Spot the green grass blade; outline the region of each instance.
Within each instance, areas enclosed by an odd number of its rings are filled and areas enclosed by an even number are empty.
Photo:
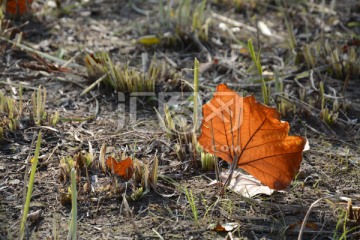
[[[36,110],[34,110],[36,113],[36,119],[35,123],[38,125],[42,124],[41,123],[41,109],[42,105],[41,86],[40,84],[37,92],[36,95]]]
[[[23,106],[23,89],[21,84],[20,83],[19,90],[19,102],[18,117],[20,118],[22,116]]]
[[[40,149],[42,137],[42,132],[39,132],[35,151],[35,155],[32,164],[30,177],[29,181],[27,194],[22,217],[20,229],[19,239],[24,239],[26,221],[29,210],[31,197],[33,189],[35,177],[35,174],[37,166]]]
[[[257,69],[261,79],[263,100],[266,105],[269,105],[270,101],[269,96],[269,94],[266,83],[263,77],[262,72],[262,68],[260,58],[260,50],[256,55],[256,53],[253,46],[252,41],[250,38],[248,41],[248,48],[252,59]]]
[[[198,104],[199,86],[199,62],[195,57],[194,62],[194,100],[193,113],[194,129],[196,132],[198,125],[197,127],[198,113]]]
[[[71,174],[71,195],[72,203],[71,220],[69,226],[69,230],[67,239],[70,240],[76,240],[77,234],[77,198],[76,179],[76,170],[73,168],[72,167]]]
[[[252,59],[256,65],[257,60],[254,48],[252,42],[252,41],[250,38],[248,41],[248,48]]]

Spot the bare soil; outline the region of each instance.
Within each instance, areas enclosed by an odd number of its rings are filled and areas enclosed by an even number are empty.
[[[22,31],[22,43],[32,48],[66,60],[72,59],[67,67],[71,72],[51,71],[49,65],[54,62],[0,39],[0,93],[19,99],[17,84],[22,84],[25,113],[29,116],[31,94],[40,85],[47,90],[46,112],[60,111],[61,121],[54,126],[35,126],[30,117],[20,120],[20,129],[14,132],[6,131],[4,142],[0,142],[0,239],[15,239],[18,234],[26,184],[23,174],[31,168],[25,161],[34,154],[33,136],[41,130],[44,134],[31,202],[30,213],[41,209],[43,215],[35,221],[28,221],[27,233],[30,239],[53,239],[56,231],[61,239],[66,239],[72,205],[62,202],[62,193],[68,192],[69,180],[60,179],[60,159],[93,148],[96,158],[87,173],[81,169],[78,181],[78,239],[297,239],[301,225],[312,203],[322,198],[311,210],[302,239],[360,239],[360,217],[349,220],[348,199],[352,200],[353,207],[360,207],[360,152],[359,148],[360,88],[359,74],[337,76],[320,68],[330,64],[329,56],[316,56],[317,65],[312,70],[303,59],[297,64],[293,52],[289,47],[289,35],[284,18],[284,10],[292,25],[297,47],[294,51],[302,52],[304,45],[328,40],[333,48],[341,50],[355,46],[358,60],[360,50],[359,41],[360,5],[355,1],[337,1],[337,6],[332,11],[327,0],[325,10],[319,1],[288,2],[285,9],[273,1],[257,1],[256,6],[246,5],[236,12],[232,4],[208,2],[210,11],[246,25],[233,32],[238,42],[218,25],[225,22],[213,16],[208,42],[197,42],[187,35],[178,44],[145,46],[134,43],[133,39],[152,34],[163,34],[174,29],[159,28],[159,9],[157,1],[103,1],[76,2],[62,5],[65,10],[44,8],[43,1],[34,2],[34,16],[20,20],[10,20],[14,30],[9,39],[16,41],[15,35]],[[103,85],[97,86],[88,93],[80,97],[81,92],[91,84],[84,66],[84,55],[89,52],[108,51],[115,62],[125,63],[142,70],[142,55],[147,54],[150,60],[154,56],[173,68],[181,77],[175,82],[164,80],[158,83],[160,91],[190,91],[185,82],[193,83],[193,62],[195,57],[199,59],[202,68],[200,76],[200,94],[203,102],[209,100],[217,84],[224,83],[245,94],[254,94],[262,102],[261,86],[249,53],[238,50],[250,37],[257,50],[260,45],[264,74],[270,74],[266,81],[271,90],[271,105],[276,106],[280,98],[275,91],[274,74],[276,68],[280,69],[291,107],[282,118],[291,124],[291,135],[307,136],[311,148],[304,155],[299,174],[286,191],[275,192],[272,196],[259,195],[249,199],[230,191],[220,196],[218,186],[208,184],[215,178],[215,173],[202,171],[199,158],[194,162],[190,153],[179,159],[174,150],[175,141],[171,141],[163,130],[155,131],[151,124],[158,125],[156,115],[151,106],[151,98],[144,98],[138,105],[137,118],[130,118],[128,95],[124,102],[119,101],[117,92]],[[105,142],[108,154],[127,149],[128,153],[144,162],[152,162],[156,154],[159,159],[159,180],[156,188],[135,201],[128,200],[132,215],[124,208],[123,199],[125,184],[108,172],[103,172],[99,166],[99,151]],[[339,115],[334,124],[328,124],[320,117],[320,81],[324,82],[327,106],[332,109],[335,99],[340,106]],[[207,227],[211,224],[237,223],[237,227],[228,232],[213,231]],[[185,187],[193,192],[199,221],[195,222],[189,201],[184,193]],[[264,36],[256,26],[257,21],[262,21],[274,32],[272,37]],[[297,78],[299,73],[310,72],[310,68],[314,75]],[[306,95],[305,100],[299,101],[301,91]],[[126,104],[126,112],[119,108],[119,104]],[[239,27],[232,23],[225,23],[231,28]],[[127,185],[129,197],[132,182]],[[92,185],[90,191],[87,184],[90,178]],[[358,23],[351,28],[349,22]],[[256,30],[247,30],[247,25]]]

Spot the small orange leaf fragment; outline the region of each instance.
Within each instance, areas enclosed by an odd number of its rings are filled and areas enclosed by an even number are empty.
[[[276,109],[268,107],[256,101],[254,96],[241,97],[234,91],[230,89],[224,84],[219,84],[212,100],[203,106],[203,119],[201,127],[201,135],[198,137],[198,141],[206,151],[219,157],[231,164],[233,161],[237,161],[237,166],[245,170],[270,188],[278,190],[286,188],[297,173],[299,169],[302,158],[302,152],[306,142],[305,138],[298,136],[288,136],[289,128],[289,124],[280,120],[280,116]]]
[[[129,157],[125,159],[118,162],[112,157],[110,155],[106,160],[106,164],[108,168],[114,170],[112,171],[121,177],[125,180],[130,180],[134,172],[134,167],[133,160]]]
[[[219,223],[215,224],[210,224],[208,227],[208,229],[213,231],[220,232],[228,232],[232,231],[236,228],[237,228],[239,224],[237,223],[226,223],[222,224]]]
[[[308,228],[310,230],[317,231],[319,228],[318,224],[314,222],[306,222],[305,227],[306,228]],[[292,224],[289,226],[289,230],[294,231],[294,230],[301,229],[301,227],[303,223],[303,221],[299,221],[299,222]]]
[[[34,0],[7,0],[6,3],[6,13],[13,15],[16,15],[21,16],[31,11],[31,5],[33,1]]]

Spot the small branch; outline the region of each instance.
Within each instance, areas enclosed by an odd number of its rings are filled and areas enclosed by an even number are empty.
[[[107,73],[105,74],[98,79],[83,91],[80,95],[81,96],[85,95],[87,93],[92,90],[95,86],[103,81],[108,75]]]
[[[316,204],[325,199],[327,199],[330,197],[322,197],[324,198],[319,198],[319,199],[312,203],[309,209],[306,214],[301,226],[301,228],[298,236],[298,240],[302,240],[302,238],[306,224],[309,217],[312,209],[316,206]]]

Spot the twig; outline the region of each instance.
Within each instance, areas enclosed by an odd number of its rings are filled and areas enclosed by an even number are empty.
[[[218,19],[219,20],[232,25],[236,27],[240,27],[244,28],[249,31],[252,32],[256,33],[257,31],[257,29],[253,27],[249,26],[245,24],[231,19],[218,14],[212,11],[211,16]]]
[[[2,40],[12,44],[21,50],[26,51],[31,53],[36,54],[42,57],[57,63],[62,65],[67,63],[67,61],[61,59],[53,56],[49,54],[36,50],[23,44],[14,42],[14,41],[8,39],[1,36],[0,35],[0,40]],[[75,63],[73,63],[69,66],[79,67],[84,68],[84,67]]]
[[[212,62],[212,58],[210,53],[208,49],[202,44],[198,37],[198,35],[199,34],[195,33],[191,35],[191,37],[193,41],[200,49],[202,51],[207,53],[207,60],[208,62]]]
[[[313,77],[314,71],[312,70],[310,70],[309,78],[310,80],[310,84],[313,89],[317,92],[320,91],[315,87],[314,80],[314,75]]]
[[[60,145],[58,142],[57,144],[53,149],[45,161],[39,164],[39,167],[41,167],[49,165],[50,163],[58,161],[58,160],[54,158],[53,160],[50,160],[54,153],[60,146]]]
[[[331,198],[329,197],[323,197],[321,198],[320,198],[311,204],[311,205],[305,216],[305,217],[302,223],[298,237],[298,240],[302,240],[302,235],[303,235],[306,224],[309,217],[312,209],[314,208],[316,204],[325,199]]]
[[[161,233],[158,233],[153,227],[152,231],[160,238],[158,239],[164,240],[164,238],[159,234]]]
[[[165,58],[165,59],[172,67],[176,68],[180,67],[176,64],[178,63],[176,63],[166,55],[162,52],[158,51],[158,52],[161,56]]]
[[[82,96],[92,90],[95,86],[103,81],[108,75],[106,72],[104,75],[103,75],[88,87],[79,95]]]
[[[137,235],[141,235],[141,233],[135,221],[133,216],[132,211],[130,208],[125,196],[125,194],[123,194],[123,204],[126,214],[128,218],[132,224],[134,228],[135,232]]]
[[[61,68],[65,68],[66,67],[73,61],[74,61],[75,58],[79,56],[81,52],[77,52],[76,54],[63,64],[62,63]]]
[[[63,82],[67,82],[75,85],[83,89],[85,88],[82,84],[71,79],[66,78],[62,77],[56,77],[55,80],[58,80]],[[37,91],[37,88],[36,89]]]
[[[34,90],[38,90],[38,89],[37,87],[33,87],[20,84],[13,83],[11,82],[0,81],[0,84],[8,85],[13,86],[20,87],[20,85],[21,85],[22,88]]]
[[[147,17],[150,15],[150,11],[141,9],[138,7],[132,2],[131,3],[131,8],[137,13],[143,15]]]

